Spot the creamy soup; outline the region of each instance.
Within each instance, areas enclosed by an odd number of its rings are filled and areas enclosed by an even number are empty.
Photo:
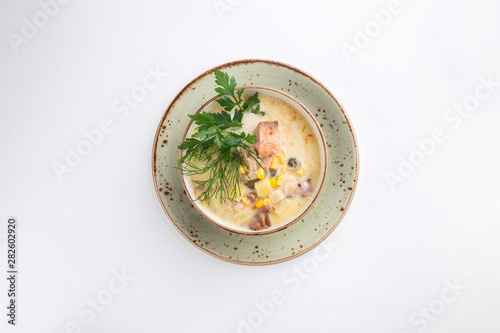
[[[308,123],[304,118],[293,106],[282,100],[259,91],[260,105],[264,115],[247,112],[244,114],[240,131],[257,136],[257,141],[253,148],[262,159],[261,166],[248,158],[248,168],[241,166],[241,181],[239,194],[236,198],[227,199],[224,204],[215,198],[208,202],[201,202],[209,209],[228,224],[241,228],[247,228],[253,230],[263,230],[281,224],[299,212],[311,199],[311,195],[319,184],[321,162],[320,155],[320,146],[313,131]],[[221,107],[217,104],[208,112],[221,112]],[[191,180],[202,180],[205,175],[191,176]],[[201,190],[196,189],[194,194],[199,197]]]

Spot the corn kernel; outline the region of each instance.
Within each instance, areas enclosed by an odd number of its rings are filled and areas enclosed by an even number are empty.
[[[279,163],[283,165],[284,163],[285,165],[284,157],[280,155],[277,156],[277,157],[279,161]]]
[[[286,167],[282,167],[281,169],[281,173],[285,173],[286,171]]]
[[[296,173],[297,174],[300,176],[303,176],[305,172],[305,169],[303,168],[301,168],[297,170]]]
[[[267,198],[263,200],[263,204],[266,205],[270,205],[271,203],[271,199],[269,198]]]
[[[246,198],[242,198],[242,203],[246,204],[244,205],[249,205],[250,204],[250,200],[249,199],[245,197]]]
[[[270,166],[270,169],[274,169],[274,170],[278,169],[278,158],[274,157],[275,158],[272,158]]]
[[[285,178],[283,175],[279,175],[277,178],[277,185],[281,186],[282,185],[283,185]]]
[[[277,183],[275,178],[271,178],[269,179],[271,186],[272,187],[274,188],[277,184]]]
[[[240,174],[245,174],[248,170],[248,168],[243,165],[240,165]]]
[[[256,201],[255,205],[258,209],[259,208],[263,206],[263,200],[258,200],[259,201]]]
[[[286,156],[286,149],[284,148],[280,148],[280,154],[284,156],[285,154]]]
[[[262,168],[258,168],[257,175],[258,179],[263,179],[265,175],[264,169]]]

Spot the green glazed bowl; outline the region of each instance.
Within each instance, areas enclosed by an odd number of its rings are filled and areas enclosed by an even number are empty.
[[[238,233],[250,235],[265,234],[275,232],[288,227],[302,218],[310,209],[320,194],[324,184],[328,167],[326,141],[322,133],[321,127],[315,119],[314,115],[301,103],[289,95],[282,91],[266,87],[252,86],[246,87],[238,87],[238,89],[245,89],[245,92],[252,94],[255,93],[266,94],[279,100],[283,100],[290,105],[303,117],[305,121],[311,128],[318,143],[318,147],[320,152],[320,166],[321,170],[318,181],[318,184],[311,195],[308,203],[299,211],[291,217],[281,223],[262,230],[256,231],[246,227],[238,227],[233,225],[222,219],[210,209],[199,201],[195,200],[194,187],[189,176],[181,175],[185,191],[197,210],[209,220],[225,229]],[[197,113],[209,110],[217,104],[216,100],[218,95],[204,105]],[[196,128],[193,121],[191,120],[185,133],[182,139],[183,142],[186,137],[190,137]]]
[[[345,215],[355,192],[359,171],[359,156],[356,138],[350,120],[338,101],[319,81],[302,71],[289,65],[270,60],[241,60],[222,65],[215,68],[228,72],[230,76],[234,76],[240,86],[260,86],[280,90],[300,101],[315,117],[326,140],[328,171],[324,180],[324,186],[306,215],[302,216],[297,222],[275,232],[266,234],[245,234],[232,232],[210,221],[195,208],[185,191],[179,170],[175,168],[180,155],[177,146],[181,143],[191,119],[186,114],[193,114],[217,94],[214,91],[215,86],[214,68],[200,75],[187,85],[174,99],[161,119],[154,141],[152,161],[153,177],[156,191],[162,207],[176,229],[190,242],[205,252],[220,259],[239,264],[260,265],[282,262],[296,257],[312,249],[332,233]]]

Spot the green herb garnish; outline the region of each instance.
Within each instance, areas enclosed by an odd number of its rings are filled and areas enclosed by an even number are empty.
[[[197,131],[177,147],[185,152],[178,162],[178,167],[184,175],[189,176],[200,175],[208,173],[208,180],[197,180],[193,181],[202,192],[197,198],[202,201],[206,201],[210,205],[210,198],[216,197],[222,204],[229,198],[235,198],[241,194],[240,185],[241,172],[239,167],[243,165],[248,171],[248,165],[244,156],[247,155],[260,166],[262,159],[256,154],[251,145],[255,144],[256,137],[243,132],[237,133],[228,129],[242,128],[242,120],[244,112],[251,112],[255,114],[264,114],[260,109],[258,93],[254,94],[244,102],[242,96],[244,89],[235,90],[237,85],[234,77],[216,69],[215,74],[217,87],[215,91],[221,96],[215,101],[224,108],[220,113],[211,113],[203,112],[189,116],[197,126]]]

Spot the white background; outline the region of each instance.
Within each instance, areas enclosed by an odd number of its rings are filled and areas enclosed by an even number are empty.
[[[500,332],[500,168],[498,123],[500,100],[500,5],[498,1],[402,0],[387,24],[379,29],[372,13],[388,9],[389,1],[230,1],[132,1],[73,1],[58,6],[57,12],[44,23],[41,5],[36,1],[1,0],[0,7],[0,228],[1,268],[5,273],[7,216],[15,215],[19,221],[19,269],[18,326],[6,325],[7,282],[0,273],[1,332],[238,332],[352,332],[356,333],[471,332]],[[151,152],[156,126],[169,103],[184,86],[202,72],[223,63],[246,58],[274,59],[299,67],[322,81],[341,101],[352,120],[359,141],[361,168],[358,188],[348,214],[328,240],[338,245],[328,259],[318,263],[312,252],[288,262],[264,267],[239,266],[210,257],[186,241],[169,222],[156,197],[151,174]],[[59,181],[52,164],[63,163],[69,146],[73,150],[105,117],[111,119],[114,127],[81,163]],[[152,67],[170,73],[123,119],[111,109],[114,102],[139,85]],[[497,86],[490,92],[483,86],[479,92],[490,94],[460,120],[446,112],[456,104],[474,100],[475,89],[490,76]],[[386,179],[387,173],[397,174],[401,163],[412,156],[421,164],[396,182],[393,192]],[[443,130],[446,138],[423,158],[415,141],[427,141],[437,127]],[[117,273],[124,271],[133,278],[116,295],[106,291]],[[11,41],[14,34],[23,39],[23,27],[36,18],[40,27],[20,44]],[[87,302],[98,295],[107,303],[91,316]],[[270,305],[270,295],[275,289],[283,292],[282,303]],[[358,52],[346,57],[341,46],[359,47]],[[358,31],[368,27],[372,36],[363,41]],[[218,12],[213,4],[231,6]],[[457,283],[461,289],[453,291],[448,285]],[[294,276],[294,284],[283,276]]]

